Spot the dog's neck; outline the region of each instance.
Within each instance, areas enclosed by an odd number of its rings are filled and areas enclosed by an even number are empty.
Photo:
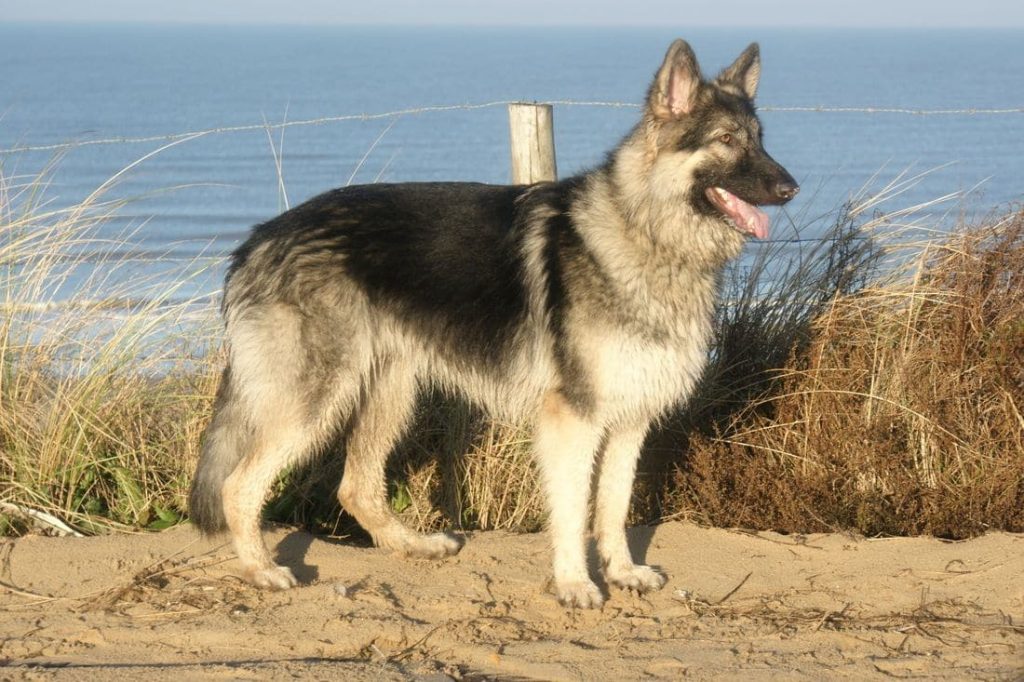
[[[571,208],[576,224],[586,228],[578,232],[600,275],[597,279],[610,287],[609,294],[617,301],[616,314],[636,318],[642,326],[654,328],[670,335],[691,333],[694,317],[702,320],[710,315],[716,300],[721,273],[729,254],[716,249],[714,259],[707,259],[700,248],[712,248],[698,242],[695,247],[679,236],[686,230],[720,229],[716,226],[692,225],[699,218],[681,213],[671,217],[673,221],[668,227],[676,231],[675,238],[664,240],[665,223],[644,222],[643,207],[623,208],[617,199],[620,194],[609,175],[599,174],[587,180],[595,185],[580,194]]]
[[[671,260],[697,270],[720,271],[728,261],[740,254],[746,238],[719,217],[697,211],[691,200],[692,186],[674,186],[659,177],[656,145],[646,143],[653,135],[641,124],[631,135],[642,137],[643,144],[625,144],[611,154],[603,172],[603,191],[599,192],[603,212],[615,212],[623,237],[659,259]]]
[[[642,144],[625,144],[611,154],[604,170],[610,187],[610,199],[626,228],[625,234],[636,240],[646,241],[651,249],[666,257],[689,263],[693,268],[719,270],[730,260],[739,255],[746,239],[719,216],[702,212],[693,205],[693,185],[680,185],[677,179],[668,176],[658,162],[657,146],[651,141],[654,134],[642,124],[631,135],[641,137]]]

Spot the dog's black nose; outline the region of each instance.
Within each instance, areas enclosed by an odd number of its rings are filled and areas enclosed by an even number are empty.
[[[775,193],[779,200],[784,201],[788,201],[794,197],[799,191],[799,186],[794,182],[781,182],[775,186]]]

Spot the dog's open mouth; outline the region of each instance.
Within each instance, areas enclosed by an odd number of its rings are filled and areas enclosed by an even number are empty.
[[[706,195],[710,202],[724,214],[740,232],[751,235],[759,239],[767,239],[770,220],[767,214],[755,206],[746,202],[735,195],[720,187],[712,187],[706,190]]]

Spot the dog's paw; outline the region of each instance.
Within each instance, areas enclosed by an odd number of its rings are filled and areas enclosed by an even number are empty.
[[[415,536],[404,543],[401,549],[406,556],[427,559],[438,559],[457,554],[463,546],[463,542],[459,537],[445,533],[435,533],[435,534]]]
[[[555,583],[553,591],[559,602],[566,607],[596,609],[603,607],[604,597],[597,585],[589,580],[582,580],[562,583]]]
[[[298,585],[298,582],[289,568],[282,566],[271,566],[269,567],[256,567],[245,570],[243,575],[246,580],[255,586],[266,589],[281,590],[289,589]]]
[[[660,589],[666,584],[666,577],[649,566],[632,564],[618,569],[607,568],[605,572],[605,577],[609,583],[623,589],[627,589],[643,593]]]

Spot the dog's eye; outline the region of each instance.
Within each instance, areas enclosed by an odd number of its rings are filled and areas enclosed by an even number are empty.
[[[731,144],[733,137],[730,133],[726,133],[719,136],[718,141],[724,144]]]

